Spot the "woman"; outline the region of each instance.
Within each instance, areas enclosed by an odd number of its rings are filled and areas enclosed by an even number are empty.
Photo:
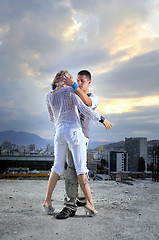
[[[99,122],[101,119],[99,115],[90,108],[85,105],[81,100],[74,92],[78,87],[77,82],[71,87],[65,87],[62,82],[64,75],[69,73],[65,71],[61,71],[58,75],[59,79],[58,87],[51,93],[47,94],[47,104],[49,113],[50,121],[54,122],[56,131],[54,142],[54,150],[55,158],[54,165],[52,169],[48,183],[47,194],[43,205],[47,214],[52,214],[54,210],[51,204],[51,199],[52,193],[56,185],[59,176],[63,173],[65,160],[68,147],[71,150],[73,158],[76,171],[80,185],[84,193],[86,200],[85,210],[92,216],[97,213],[94,206],[89,185],[87,176],[88,170],[86,164],[86,149],[85,138],[81,127],[79,115],[78,110],[90,118],[94,120]],[[111,129],[111,123],[109,123],[110,127]]]

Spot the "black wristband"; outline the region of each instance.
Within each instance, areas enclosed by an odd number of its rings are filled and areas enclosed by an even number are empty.
[[[103,116],[101,116],[99,122],[103,123],[105,119]]]

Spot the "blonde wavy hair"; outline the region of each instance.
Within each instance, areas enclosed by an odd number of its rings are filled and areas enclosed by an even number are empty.
[[[72,76],[69,72],[68,70],[61,70],[57,73],[59,76],[64,73],[65,76],[69,78],[72,78]],[[58,86],[62,84],[62,81],[58,81],[60,82],[56,83],[56,86]]]

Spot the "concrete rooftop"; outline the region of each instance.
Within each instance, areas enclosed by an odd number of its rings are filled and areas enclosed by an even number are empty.
[[[122,183],[118,183],[114,181],[90,181],[91,188],[93,197],[98,214],[96,217],[85,217],[85,212],[83,208],[78,208],[76,216],[65,220],[58,220],[53,216],[45,215],[42,206],[46,191],[47,185],[47,181],[43,180],[0,180],[0,240],[28,240],[32,239],[39,240],[68,240],[82,240],[80,239],[98,240],[155,240],[159,239],[159,183],[146,180],[131,181],[132,185]],[[64,188],[64,180],[59,180],[53,196],[53,205],[55,208],[55,214],[63,208]]]

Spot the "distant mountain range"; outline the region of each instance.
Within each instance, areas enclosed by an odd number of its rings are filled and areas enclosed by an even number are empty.
[[[0,143],[1,143],[6,140],[8,140],[15,144],[34,144],[39,147],[45,147],[48,143],[52,143],[48,140],[44,139],[39,136],[38,135],[26,132],[18,131],[20,132],[10,130],[8,131],[6,131],[0,132]]]
[[[53,139],[51,140],[46,139],[42,138],[39,136],[38,135],[27,132],[19,131],[19,132],[11,130],[7,131],[4,131],[0,132],[0,145],[3,141],[8,140],[15,144],[34,144],[39,147],[46,147],[47,144],[49,144],[53,145]],[[108,144],[108,142],[92,141],[91,142],[90,140],[88,148],[93,149],[99,146],[99,145],[103,145]]]
[[[49,144],[53,145],[53,139],[51,140],[42,138],[39,136],[38,135],[27,132],[19,131],[20,132],[10,130],[8,131],[4,131],[0,132],[0,145],[3,141],[8,140],[12,142],[12,143],[19,144],[34,144],[38,147],[46,147],[47,144]],[[114,148],[119,149],[123,148],[124,150],[124,141],[117,142],[115,143],[107,142],[93,141],[89,141],[88,149],[94,149],[101,145],[106,146],[103,148],[108,149],[106,148],[111,148],[112,145],[113,147]],[[159,145],[159,140],[151,140],[147,142],[149,146],[150,145]]]

